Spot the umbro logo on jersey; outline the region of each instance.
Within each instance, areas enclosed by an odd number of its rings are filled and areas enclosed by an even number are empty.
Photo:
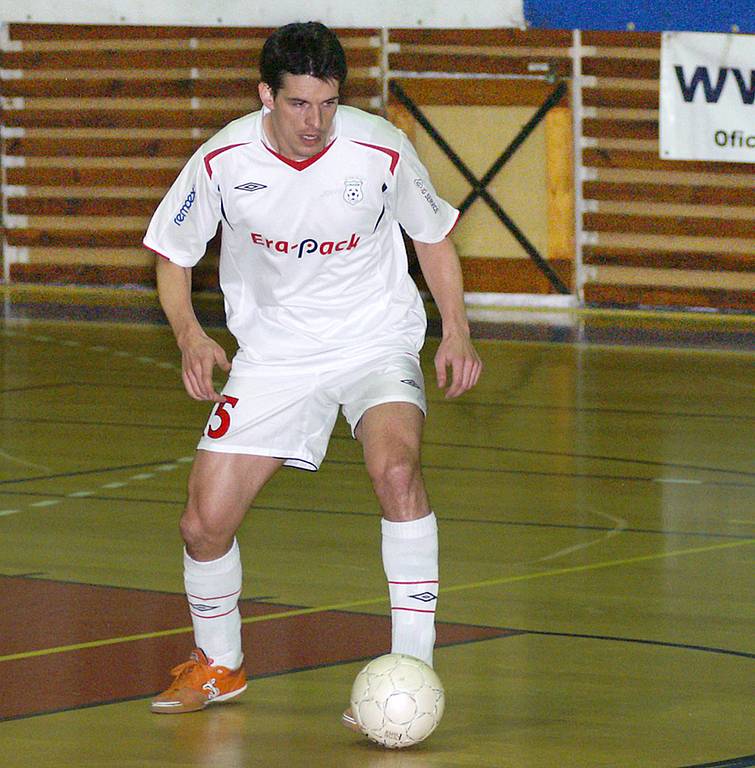
[[[267,185],[262,184],[254,182],[249,182],[235,187],[235,189],[242,191],[253,192],[263,189],[267,188]]]
[[[419,385],[415,380],[411,379],[404,379],[400,382],[415,388],[420,389],[422,388]]]

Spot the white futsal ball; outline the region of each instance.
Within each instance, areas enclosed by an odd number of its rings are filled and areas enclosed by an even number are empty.
[[[352,712],[361,730],[370,740],[389,748],[404,748],[421,742],[435,730],[443,715],[445,703],[444,688],[439,678],[432,668],[417,658],[401,654],[387,654],[370,661],[358,674],[353,684],[350,701]]]

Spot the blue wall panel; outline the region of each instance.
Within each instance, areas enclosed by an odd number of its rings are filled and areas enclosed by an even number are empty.
[[[662,31],[691,31],[730,32],[735,25],[740,32],[755,32],[755,2],[751,0],[636,0],[632,2],[624,0],[530,0],[525,0],[525,18],[532,27],[559,29],[584,29]]]

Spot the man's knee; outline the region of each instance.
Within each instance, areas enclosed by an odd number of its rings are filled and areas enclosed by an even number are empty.
[[[416,482],[420,474],[419,461],[405,454],[393,454],[371,461],[368,466],[368,472],[373,483],[376,487],[385,488],[399,493],[410,489]]]
[[[376,495],[386,517],[393,520],[412,519],[427,513],[427,501],[419,461],[419,457],[415,457],[408,453],[396,452],[372,461],[368,465],[368,470]]]
[[[206,560],[217,559],[227,552],[233,541],[235,530],[224,519],[205,510],[194,500],[190,497],[179,524],[181,535],[190,556],[198,560]]]

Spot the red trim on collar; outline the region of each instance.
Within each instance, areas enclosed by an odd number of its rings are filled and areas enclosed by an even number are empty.
[[[400,155],[398,151],[382,146],[376,145],[354,140],[352,140],[354,143],[383,152],[391,158],[390,172],[392,176],[396,166],[400,158]]]
[[[204,164],[209,177],[212,178],[212,169],[210,163],[216,156],[228,150],[248,144],[249,142],[240,143],[229,145],[215,150],[204,156]]]
[[[275,151],[263,142],[263,146],[273,155],[284,163],[298,171],[304,170],[318,160],[332,147],[335,139],[325,146],[320,152],[313,156],[302,161],[297,161],[290,159]]]

